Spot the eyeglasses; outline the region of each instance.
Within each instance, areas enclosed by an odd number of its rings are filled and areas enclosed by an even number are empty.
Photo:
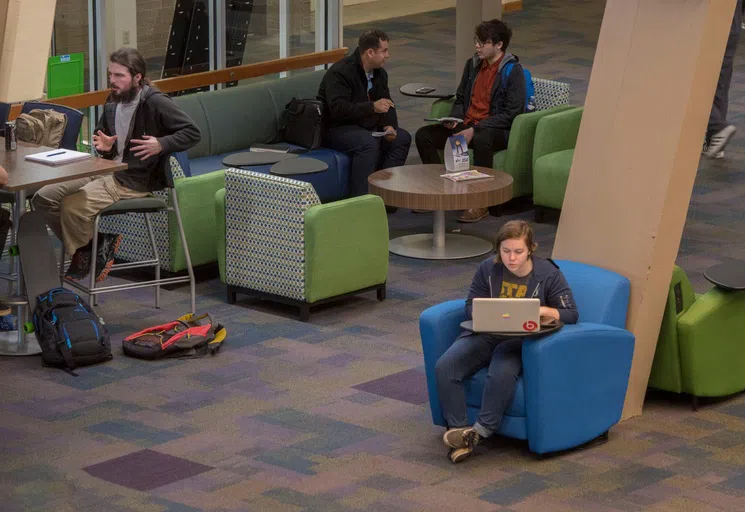
[[[489,41],[483,42],[476,37],[473,38],[473,43],[474,43],[476,47],[482,47],[489,44],[495,44],[491,41]]]

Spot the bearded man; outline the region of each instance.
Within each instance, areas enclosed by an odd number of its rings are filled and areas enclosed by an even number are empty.
[[[100,157],[125,163],[129,168],[110,175],[81,179],[45,186],[36,193],[32,200],[34,209],[43,212],[49,227],[63,243],[66,253],[73,255],[66,276],[80,280],[90,273],[91,258],[96,257],[97,281],[101,281],[108,275],[122,239],[120,234],[101,234],[97,246],[97,255],[91,255],[94,218],[98,212],[119,200],[144,197],[165,187],[170,154],[186,150],[199,142],[201,136],[198,127],[171,99],[152,85],[146,75],[146,61],[136,49],[125,47],[112,52],[109,59],[108,74],[111,91],[93,136],[93,144]]]

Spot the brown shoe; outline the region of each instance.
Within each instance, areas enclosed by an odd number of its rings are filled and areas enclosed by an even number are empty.
[[[476,209],[469,209],[465,211],[457,217],[458,222],[470,223],[477,222],[489,216],[489,212],[488,208],[480,208]]]

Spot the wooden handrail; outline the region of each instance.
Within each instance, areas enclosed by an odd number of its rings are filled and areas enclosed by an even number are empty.
[[[306,54],[280,59],[216,70],[157,80],[153,82],[161,91],[166,93],[257,77],[291,70],[311,67],[336,62],[345,56],[347,52],[347,47],[327,51]],[[44,100],[44,102],[53,103],[79,109],[83,109],[93,106],[104,104],[109,94],[110,89],[96,91]],[[9,118],[14,120],[20,113],[22,104],[17,104],[12,107]]]

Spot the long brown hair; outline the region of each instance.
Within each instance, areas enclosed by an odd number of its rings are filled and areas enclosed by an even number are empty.
[[[147,68],[146,61],[137,49],[129,47],[123,47],[112,52],[108,61],[124,66],[133,78],[139,73],[142,77],[141,83],[136,84],[140,87],[151,84],[150,80],[147,76]]]
[[[519,239],[524,240],[529,252],[530,257],[539,245],[534,240],[534,233],[529,223],[523,220],[512,220],[504,224],[498,232],[495,243],[496,250],[495,263],[501,263],[501,243],[506,240]]]

